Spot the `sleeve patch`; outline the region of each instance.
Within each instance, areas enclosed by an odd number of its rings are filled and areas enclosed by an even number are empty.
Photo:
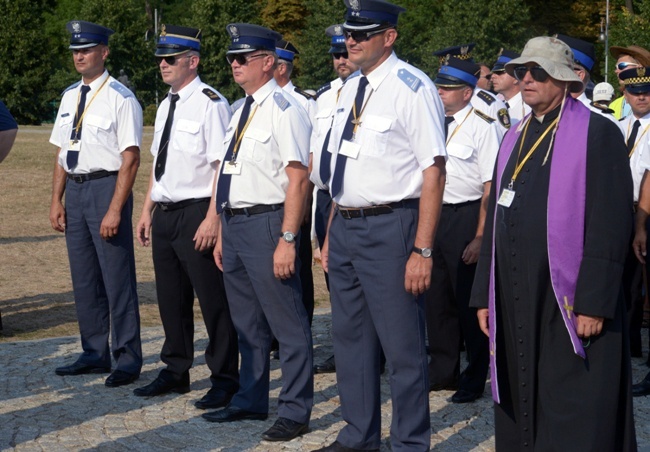
[[[487,92],[482,90],[478,92],[477,97],[479,98],[489,105],[490,105],[496,101],[496,98]]]
[[[133,94],[131,90],[126,87],[122,84],[116,81],[112,81],[109,85],[109,87],[115,90],[119,93],[124,97],[129,97],[133,96]]]
[[[398,78],[406,84],[412,91],[417,92],[422,83],[420,79],[411,73],[407,70],[402,68],[403,69],[399,69],[397,74]]]
[[[474,112],[478,117],[491,124],[491,123],[495,122],[495,119],[489,116],[481,111],[474,108]]]
[[[290,103],[281,93],[277,92],[275,92],[273,98],[274,96],[274,100],[278,106],[282,111],[284,111],[292,105]]]
[[[219,101],[223,99],[213,90],[209,88],[206,88],[201,91],[205,94],[205,95],[213,101]]]
[[[499,122],[504,128],[509,129],[511,126],[511,122],[508,110],[505,108],[501,108],[503,109],[499,109],[497,113]]]
[[[78,81],[69,86],[61,92],[61,95],[68,91],[73,89],[80,85],[81,83],[81,81]]]

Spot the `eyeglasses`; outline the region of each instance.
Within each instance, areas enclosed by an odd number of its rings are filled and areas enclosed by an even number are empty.
[[[367,41],[373,36],[385,32],[388,28],[384,28],[380,30],[370,31],[348,30],[344,30],[344,35],[346,39],[352,39],[358,43]]]
[[[489,81],[489,79],[490,81],[493,75],[499,75],[495,73],[493,74],[480,75],[479,78],[484,78]]]
[[[534,81],[542,83],[548,80],[549,75],[542,67],[538,66],[531,67],[525,66],[518,66],[513,70],[516,80],[522,81],[529,70]]]
[[[630,62],[621,62],[616,65],[616,68],[620,71],[627,70],[625,69],[631,68],[640,67],[640,65],[636,63]]]
[[[163,61],[165,61],[168,65],[172,66],[176,64],[177,60],[184,58],[189,58],[192,56],[167,56],[163,57],[156,57],[158,61],[157,60],[158,65]]]
[[[240,66],[246,65],[250,61],[256,58],[270,55],[265,53],[261,53],[253,55],[235,54],[230,54],[226,55],[227,62],[231,65],[236,61]]]
[[[336,60],[340,59],[341,58],[348,59],[348,52],[343,52],[339,53],[332,53],[333,58]]]

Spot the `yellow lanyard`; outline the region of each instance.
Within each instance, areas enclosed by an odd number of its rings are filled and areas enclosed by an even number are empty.
[[[642,138],[650,127],[649,123],[643,130],[641,134],[636,140],[629,154],[629,159],[632,156],[637,146],[642,140]],[[634,122],[632,121],[628,122],[628,127],[626,141],[626,143],[628,138],[629,140],[630,130],[630,125]]]
[[[247,120],[241,132],[238,130],[236,130],[235,135],[236,142],[233,150],[233,154],[231,160],[228,164],[234,165],[236,161],[236,157],[242,140],[247,129],[258,107],[256,104],[255,108]]]
[[[361,124],[360,118],[365,110],[371,97],[374,92],[374,89],[371,89],[370,93],[368,97],[363,104],[361,110],[357,116],[356,101],[356,99],[353,105],[353,118],[355,118],[351,121],[354,126],[352,133],[354,138],[356,133],[357,129]]]
[[[89,108],[91,103],[93,102],[95,98],[108,81],[109,77],[107,77],[99,88],[94,94],[88,103],[84,108],[84,111],[81,116],[78,120],[77,125],[75,129],[75,141],[76,141],[80,131],[84,117]],[[81,93],[80,90],[78,94],[77,105],[75,115],[78,111]]]
[[[531,148],[521,162],[517,164],[510,182],[508,186],[508,189],[512,190],[516,179],[518,175],[527,161],[529,159],[548,133],[552,130],[559,121],[559,117],[553,121],[545,131],[538,139]],[[518,153],[517,162],[519,160],[525,139],[528,127],[533,118],[531,117],[526,124],[526,125],[522,134]]]
[[[465,117],[461,123],[456,127],[451,135],[452,136],[449,136],[446,142],[446,145],[448,145],[451,140],[464,123],[473,111],[475,109],[472,107],[469,112]]]

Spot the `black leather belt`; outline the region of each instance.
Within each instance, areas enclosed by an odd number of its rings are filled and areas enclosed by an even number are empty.
[[[403,208],[417,208],[419,205],[419,199],[407,199],[402,201],[385,204],[371,206],[360,208],[351,208],[339,206],[337,208],[340,215],[345,219],[351,219],[388,214],[392,213],[394,209]]]
[[[271,205],[257,205],[249,207],[243,208],[224,208],[223,212],[230,216],[241,215],[247,215],[247,216],[276,211],[282,208],[284,204],[273,204]]]
[[[452,203],[443,204],[443,208],[451,208],[456,209],[472,205],[474,205],[481,202],[482,198],[478,198],[480,199],[465,202],[452,204]]]
[[[92,180],[99,179],[119,174],[118,171],[108,171],[102,170],[97,172],[82,174],[67,174],[67,178],[77,183],[81,183],[86,182]]]
[[[181,201],[177,202],[158,202],[156,203],[159,208],[164,211],[173,211],[181,209],[193,204],[204,202],[210,202],[210,197],[206,198],[194,198]]]

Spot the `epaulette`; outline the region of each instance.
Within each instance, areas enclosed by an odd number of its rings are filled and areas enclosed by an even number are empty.
[[[109,87],[115,90],[119,93],[124,97],[129,97],[133,96],[133,92],[118,81],[112,81],[109,85]]]
[[[223,100],[215,91],[209,88],[206,88],[201,91],[205,94],[205,95],[213,101],[219,101]]]
[[[474,112],[477,116],[490,124],[496,121],[495,119],[489,116],[481,111],[474,108]]]
[[[331,89],[331,82],[329,82],[317,89],[316,98],[317,98],[322,94],[327,91]]]
[[[294,91],[299,94],[303,96],[309,100],[316,100],[317,96],[315,96],[311,94],[296,87],[294,87]]]
[[[62,95],[66,92],[70,90],[75,88],[81,84],[81,81],[78,81],[69,86],[61,92],[61,96]]]
[[[496,101],[496,98],[486,91],[482,90],[478,92],[477,97],[479,98],[489,105],[490,105]]]
[[[233,114],[243,105],[245,101],[245,97],[243,98],[241,98],[234,102],[233,103],[230,108],[231,108],[231,113]]]
[[[614,110],[611,109],[605,106],[600,105],[596,103],[592,102],[591,105],[594,108],[606,115],[612,115],[615,113]]]
[[[412,91],[417,92],[422,83],[420,79],[403,68],[399,69],[397,74],[398,78],[406,84]]]
[[[273,97],[276,103],[281,110],[284,111],[291,106],[291,104],[280,92],[276,92]]]

